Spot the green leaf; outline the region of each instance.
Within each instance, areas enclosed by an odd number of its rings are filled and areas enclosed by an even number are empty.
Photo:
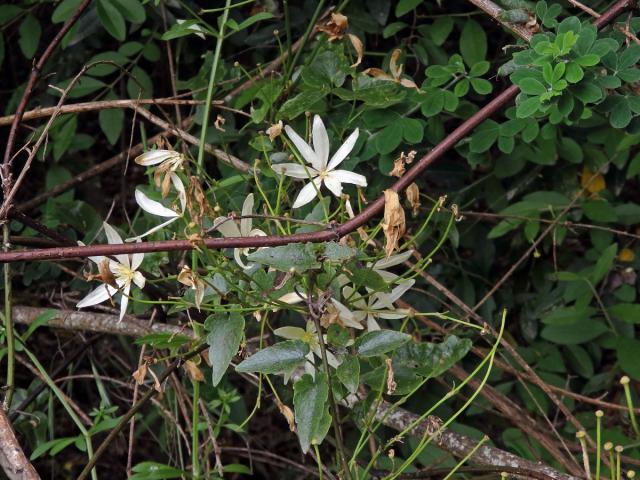
[[[259,12],[244,20],[233,29],[236,31],[240,31],[245,29],[256,23],[261,21],[270,19],[274,17],[273,13],[264,11]]]
[[[454,23],[452,18],[447,16],[442,16],[437,18],[430,26],[428,29],[428,33],[433,41],[434,45],[440,46],[444,43],[452,31],[453,29]]]
[[[104,109],[99,112],[99,124],[107,139],[111,145],[115,145],[115,144],[119,138],[124,125],[125,114],[123,110],[118,108],[113,109]]]
[[[605,277],[612,267],[617,254],[618,248],[618,244],[612,244],[601,253],[590,275],[590,279],[593,285],[597,285]]]
[[[40,23],[36,17],[30,14],[29,13],[21,23],[19,29],[19,36],[18,43],[23,54],[27,59],[31,59],[35,55],[40,39],[42,31]]]
[[[473,345],[470,339],[460,338],[454,335],[449,335],[440,343],[431,343],[425,342],[419,343],[411,342],[399,348],[394,356],[394,363],[407,366],[414,365],[417,373],[424,377],[430,378],[437,377],[464,358]]]
[[[471,137],[470,150],[475,153],[482,153],[490,149],[498,138],[500,130],[500,125],[496,122],[490,119],[479,126]]]
[[[59,3],[52,13],[51,20],[54,24],[60,23],[65,21],[75,13],[82,0],[64,0]]]
[[[587,201],[583,203],[582,208],[584,213],[590,220],[598,222],[609,223],[615,222],[617,218],[615,211],[609,203],[605,200],[593,200],[591,201]]]
[[[124,41],[126,37],[126,28],[124,19],[118,8],[111,3],[111,0],[97,0],[97,10],[100,21],[103,26],[111,36],[120,41]]]
[[[288,372],[304,363],[305,357],[309,352],[309,346],[304,342],[297,340],[288,340],[263,349],[252,355],[236,366],[236,371],[243,373],[254,372],[269,374]]]
[[[50,309],[37,316],[31,324],[25,333],[20,336],[24,343],[32,334],[36,329],[47,324],[51,320],[56,318],[57,314],[56,310]]]
[[[421,104],[421,111],[423,115],[427,118],[438,114],[443,110],[445,101],[445,96],[442,89],[439,88],[432,91],[427,91],[424,99]]]
[[[630,323],[640,323],[640,304],[626,303],[620,303],[608,308],[609,312],[620,320]]]
[[[358,355],[365,357],[381,355],[396,349],[407,342],[411,340],[411,336],[404,333],[392,330],[377,330],[366,333],[358,338],[355,344]]]
[[[383,38],[387,39],[391,37],[402,30],[408,26],[409,25],[404,22],[393,22],[386,26],[382,32]]]
[[[422,142],[424,133],[424,128],[422,122],[416,119],[408,118],[403,118],[401,122],[402,126],[403,134],[404,139],[410,144],[416,144]]]
[[[61,451],[65,448],[74,443],[77,439],[77,437],[66,437],[52,440],[42,443],[35,448],[31,454],[30,459],[31,461],[35,460],[47,452],[52,451],[51,455],[53,456]],[[55,454],[53,452],[55,448]]]
[[[140,24],[144,22],[146,18],[146,14],[145,9],[139,0],[109,0],[112,1],[114,6],[119,9],[125,19],[132,23],[136,24]]]
[[[460,52],[466,64],[472,66],[477,63],[485,60],[487,51],[487,37],[485,31],[478,22],[469,18],[464,23],[460,38]]]
[[[471,78],[470,81],[472,87],[477,94],[482,95],[490,94],[493,89],[493,85],[487,80],[479,78]]]
[[[623,371],[635,380],[640,381],[640,341],[631,338],[621,336],[617,338],[616,351],[617,349],[617,357],[619,364]]]
[[[242,315],[236,312],[228,314],[215,314],[208,318],[210,331],[207,337],[207,342],[209,346],[209,357],[212,367],[212,385],[217,386],[227,369],[232,359],[238,351],[239,346],[244,334],[245,321]]]
[[[354,286],[363,286],[375,291],[387,290],[387,284],[380,274],[369,268],[358,268],[352,270],[352,274],[349,277],[354,284]]]
[[[594,319],[585,319],[569,325],[546,325],[541,332],[541,337],[546,340],[562,345],[573,345],[586,343],[598,337],[609,330],[601,321]]]
[[[528,95],[541,95],[547,91],[546,87],[539,81],[531,77],[527,77],[519,81],[518,84],[522,92]]]
[[[272,267],[280,271],[287,272],[293,267],[297,273],[302,273],[309,269],[318,268],[319,264],[316,254],[316,250],[314,246],[310,244],[304,244],[296,243],[282,246],[271,247],[258,250],[248,255],[247,258],[250,262],[255,262]]]
[[[323,98],[329,93],[328,90],[310,90],[306,91],[303,91],[294,97],[286,101],[279,110],[279,115],[283,118],[291,120],[304,113],[307,111],[313,111],[315,105],[322,101]]]
[[[170,40],[183,37],[190,35],[198,35],[200,36],[208,34],[208,30],[204,29],[200,22],[195,19],[190,19],[173,25],[161,36],[161,40]]]
[[[377,152],[384,155],[392,152],[402,143],[403,133],[403,128],[401,122],[394,122],[385,127],[382,131],[378,132],[373,139],[375,148]]]
[[[595,372],[594,365],[591,357],[584,348],[577,345],[570,345],[566,347],[566,357],[570,365],[578,374],[587,379],[591,378]]]
[[[311,375],[306,374],[298,381],[294,385],[294,406],[297,431],[303,453],[307,453],[311,445],[319,445],[327,434],[331,423],[331,415],[329,414],[328,395],[328,385],[325,375],[316,375],[315,382]]]
[[[540,101],[538,97],[531,97],[517,104],[516,116],[519,118],[526,118],[531,116],[536,113],[540,106]]]
[[[316,57],[312,63],[302,71],[302,79],[305,84],[315,89],[323,90],[328,90],[334,87],[338,87],[342,86],[349,70],[349,65],[345,58],[332,51],[324,51]]]
[[[97,54],[90,59],[89,64],[100,61],[111,62],[109,63],[104,63],[93,66],[91,68],[88,72],[91,76],[97,76],[99,77],[108,75],[119,70],[118,66],[124,66],[129,61],[126,56],[114,51],[108,51]]]
[[[334,93],[343,100],[355,100],[364,102],[370,108],[376,107],[385,108],[400,102],[405,98],[407,89],[394,82],[376,79],[363,75],[358,75],[352,83],[352,91],[342,88],[335,89]]]
[[[568,325],[576,323],[586,318],[589,318],[596,314],[597,310],[586,305],[579,306],[572,306],[555,308],[542,316],[541,321],[546,324],[551,325]]]
[[[408,13],[413,10],[422,3],[422,0],[399,0],[396,6],[395,13],[396,17],[400,17]]]
[[[359,384],[360,368],[360,364],[357,358],[353,356],[348,356],[343,361],[336,369],[336,374],[341,383],[345,386],[350,393],[354,393],[357,391]]]

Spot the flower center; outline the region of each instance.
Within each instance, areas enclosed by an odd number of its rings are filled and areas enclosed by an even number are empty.
[[[117,264],[114,269],[115,270],[114,275],[115,273],[116,278],[130,282],[134,279],[135,271],[126,266],[121,264]]]
[[[329,173],[327,169],[324,169],[319,171],[319,177],[323,180],[327,178],[328,174]]]

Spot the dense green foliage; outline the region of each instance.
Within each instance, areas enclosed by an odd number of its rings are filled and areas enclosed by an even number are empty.
[[[494,20],[465,1],[353,0],[336,4],[333,17],[324,2],[302,1],[193,2],[95,0],[64,39],[45,69],[27,108],[123,99],[170,99],[144,104],[59,112],[16,200],[17,207],[124,151],[121,162],[24,212],[75,245],[188,238],[197,248],[192,252],[165,252],[68,261],[19,263],[13,266],[13,305],[58,308],[84,307],[142,319],[152,318],[161,328],[131,341],[126,337],[68,337],[45,326],[59,314],[46,311],[28,326],[17,325],[17,386],[12,406],[20,405],[60,365],[58,389],[50,383],[18,413],[14,426],[37,468],[58,478],[75,477],[132,403],[133,374],[141,393],[155,388],[164,392],[136,416],[131,479],[234,477],[251,473],[273,479],[318,474],[319,464],[334,473],[350,469],[352,478],[396,478],[420,468],[454,469],[462,463],[431,436],[411,436],[408,422],[400,435],[373,414],[382,398],[420,416],[436,415],[447,429],[563,471],[582,462],[576,431],[625,447],[624,470],[640,459],[636,417],[612,406],[635,401],[640,372],[640,302],[637,289],[640,155],[639,20],[633,12],[599,32],[586,13],[557,1],[504,0],[502,14]],[[424,173],[394,211],[388,197],[385,212],[342,240],[261,248],[209,250],[200,243],[203,237],[258,237],[330,230],[363,210],[456,127],[512,83],[521,89],[515,103],[490,117]],[[16,111],[32,64],[81,1],[23,2],[0,6],[0,78],[5,116]],[[122,478],[127,467],[127,443],[119,437],[97,463],[97,474]],[[10,224],[13,248],[35,248],[40,233],[15,219]],[[47,119],[25,119],[15,151],[42,135]],[[157,378],[170,361],[200,349],[168,383]],[[529,42],[515,36],[498,22],[514,22],[533,33]],[[164,135],[139,157],[125,152],[160,132]],[[535,374],[526,372],[500,340],[513,347]],[[84,426],[70,400],[91,418]],[[14,173],[21,169],[26,149],[15,158]],[[63,361],[75,349],[83,352],[69,365]],[[577,447],[570,455],[562,449],[560,439]],[[632,377],[631,388],[619,384],[622,375]],[[601,423],[593,413],[602,406],[606,413]],[[608,2],[591,2],[594,9],[604,11]],[[9,349],[2,347],[3,374]],[[275,70],[261,75],[279,57]]]

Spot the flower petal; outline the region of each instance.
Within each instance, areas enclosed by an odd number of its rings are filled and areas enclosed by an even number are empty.
[[[402,297],[414,284],[416,280],[408,280],[402,282],[392,289],[391,293],[379,293],[375,294],[375,301],[371,305],[371,309],[379,309],[387,307],[393,308],[393,303]]]
[[[350,171],[344,170],[333,170],[328,173],[327,178],[333,178],[341,183],[345,183],[354,184],[359,186],[366,187],[367,185],[367,179],[363,175],[355,173]]]
[[[135,158],[134,162],[140,165],[147,166],[155,165],[161,163],[166,160],[174,157],[180,154],[176,153],[178,152],[167,150],[152,150],[144,153]]]
[[[172,172],[169,174],[172,182],[175,188],[178,193],[179,200],[181,205],[181,211],[184,212],[186,208],[186,194],[184,185],[182,181],[178,175]]]
[[[133,283],[134,283],[141,289],[143,289],[146,283],[146,280],[144,276],[139,272],[135,272],[132,279]]]
[[[140,207],[145,211],[153,215],[159,216],[167,218],[177,218],[179,214],[158,202],[149,198],[149,197],[140,190],[136,189],[135,194],[136,201]]]
[[[152,228],[146,232],[140,235],[135,237],[131,237],[126,239],[127,242],[136,242],[149,235],[158,231],[172,223],[180,217],[174,217],[162,223]]]
[[[307,295],[303,292],[299,292],[299,293],[294,291],[289,293],[285,294],[279,298],[278,299],[279,302],[281,302],[289,304],[296,304],[301,302],[304,301],[304,297]]]
[[[254,201],[254,197],[251,192],[246,198],[243,204],[242,211],[242,217],[253,214]],[[240,221],[240,230],[241,236],[245,237],[249,236],[249,232],[251,231],[253,218],[242,218]]]
[[[292,208],[299,208],[305,205],[313,200],[317,195],[319,187],[322,181],[320,177],[317,177],[305,185],[301,190],[295,200]]]
[[[332,170],[335,168],[347,157],[354,147],[359,135],[359,129],[356,128],[347,139],[335,153],[332,157],[327,166],[327,170]]]
[[[332,194],[338,198],[340,198],[342,191],[342,184],[336,178],[331,176],[331,171],[328,176],[324,179],[324,183],[326,187],[330,190]]]
[[[300,153],[305,160],[306,161],[311,164],[314,168],[319,169],[320,162],[314,150],[289,126],[289,125],[285,126],[285,131]]]
[[[383,311],[385,310],[378,312],[378,314],[379,318],[388,319],[400,319],[405,318],[408,314],[407,310],[399,309],[395,311]]]
[[[355,320],[354,314],[345,306],[340,302],[332,297],[332,303],[338,312],[340,319],[345,326],[357,329],[362,329],[363,327],[359,322]]]
[[[299,327],[285,326],[286,327],[281,327],[274,330],[273,333],[278,336],[288,339],[303,339],[306,335],[306,331]]]
[[[99,304],[109,299],[109,298],[118,291],[116,289],[105,284],[102,284],[90,292],[82,299],[76,304],[76,308],[83,308]]]
[[[129,300],[130,291],[131,287],[131,282],[126,282],[123,287],[122,294],[120,300],[120,309],[119,322],[121,322],[126,312]]]
[[[305,168],[305,167],[299,164],[293,163],[282,163],[280,164],[273,164],[272,168],[277,174],[284,175],[294,178],[306,179],[315,177],[318,173],[314,168],[310,167]]]
[[[131,269],[135,271],[136,270],[138,269],[142,262],[144,258],[144,253],[136,253],[131,255]]]
[[[225,237],[240,237],[241,235],[240,231],[236,222],[232,219],[228,217],[217,217],[214,221],[214,229],[218,231]]]
[[[234,254],[234,258],[237,264],[242,268],[246,270],[246,269],[250,268],[250,265],[248,265],[243,262],[241,254],[243,249],[239,248],[235,248],[233,254]]]
[[[381,329],[379,325],[373,316],[369,314],[367,317],[367,331],[372,331],[379,330]]]
[[[318,170],[322,170],[327,167],[327,161],[328,163],[330,145],[329,140],[325,126],[319,115],[314,116],[312,131],[313,147],[319,162],[318,165],[312,165]]]
[[[122,239],[116,230],[110,225],[106,222],[103,222],[103,227],[109,244],[121,244],[123,243]],[[129,255],[125,254],[119,254],[115,256],[119,262],[128,267],[130,265],[129,260]]]

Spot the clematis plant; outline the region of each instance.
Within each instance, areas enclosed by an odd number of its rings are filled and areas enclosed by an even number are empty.
[[[122,320],[126,312],[132,283],[136,284],[141,290],[145,285],[145,277],[137,270],[143,261],[144,253],[122,254],[115,255],[116,260],[101,256],[89,257],[93,262],[97,264],[100,271],[100,278],[105,282],[85,296],[75,307],[83,308],[99,304],[113,297],[117,292],[121,291],[119,320]],[[103,226],[109,244],[123,244],[122,239],[115,229],[104,221]]]
[[[314,354],[321,360],[322,356],[317,330],[313,321],[308,320],[305,329],[299,327],[287,326],[278,328],[274,330],[274,334],[283,338],[291,340],[299,340],[305,343],[309,346],[310,350],[306,357],[309,362],[305,363],[305,370],[309,373],[313,375],[315,370],[314,363]],[[327,361],[332,368],[337,368],[341,363],[330,351],[326,351]]]
[[[392,304],[399,299],[412,287],[415,282],[413,279],[401,282],[388,293],[382,292],[373,293],[366,299],[349,286],[343,287],[343,297],[351,300],[351,302],[355,309],[349,311],[353,320],[361,324],[366,320],[367,331],[381,330],[376,319],[399,319],[404,318],[410,313],[406,310],[397,308]]]
[[[249,194],[243,203],[242,212],[242,217],[239,222],[239,227],[236,221],[228,217],[217,217],[214,221],[214,228],[221,232],[224,237],[247,237],[266,236],[265,232],[259,229],[252,229],[253,218],[243,218],[253,214],[254,200],[253,194]],[[248,255],[251,248],[234,248],[234,258],[237,264],[244,269],[248,269],[251,265],[245,264],[242,259],[242,255]]]
[[[185,160],[183,155],[172,150],[151,150],[146,152],[135,158],[135,163],[146,167],[155,166],[154,179],[156,186],[161,187],[163,199],[167,196],[170,188],[170,182],[176,183],[179,179],[175,172],[181,169]]]
[[[306,166],[295,163],[284,163],[272,165],[272,169],[279,174],[301,179],[311,179],[309,183],[303,187],[294,201],[293,208],[298,208],[310,203],[317,195],[320,187],[323,183],[338,199],[342,195],[342,183],[354,184],[363,187],[367,187],[367,181],[365,176],[346,170],[340,170],[336,169],[351,152],[357,140],[359,133],[358,129],[354,130],[351,134],[329,160],[330,145],[326,129],[320,117],[316,114],[313,121],[312,140],[313,147],[304,140],[288,125],[284,127],[286,133],[296,147],[303,158],[311,166]]]

